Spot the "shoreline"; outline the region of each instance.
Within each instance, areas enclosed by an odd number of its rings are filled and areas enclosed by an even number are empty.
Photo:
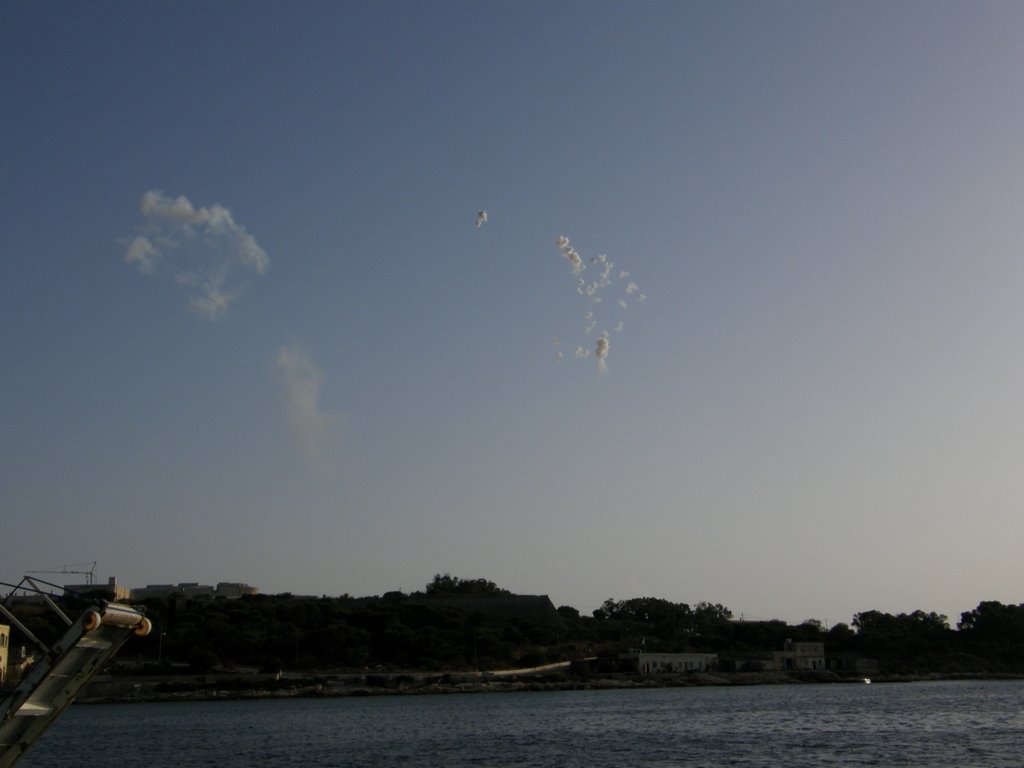
[[[142,680],[110,678],[93,683],[85,694],[75,701],[81,704],[140,703],[301,698],[330,698],[415,695],[441,695],[582,690],[622,690],[688,687],[830,684],[856,685],[922,682],[944,680],[1001,680],[1024,679],[1022,674],[954,674],[876,675],[869,679],[861,677],[842,677],[831,672],[790,671],[784,672],[704,673],[656,676],[616,675],[585,677],[562,675],[502,675],[446,673],[390,673],[386,675],[359,675],[261,680],[254,680],[249,676],[231,676],[209,681],[200,676],[177,680],[167,678]]]

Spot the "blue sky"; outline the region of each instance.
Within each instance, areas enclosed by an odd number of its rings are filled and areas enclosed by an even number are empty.
[[[6,2],[0,4],[0,233],[0,337],[7,360],[0,370],[0,571],[11,582],[27,571],[92,560],[127,586],[183,581],[246,581],[268,592],[363,595],[422,588],[436,572],[480,578],[590,612],[609,596],[720,602],[745,617],[847,621],[859,610],[964,612],[983,600],[1021,602],[1024,392],[1024,152],[1024,6],[1010,2],[378,2]],[[598,281],[600,254],[615,264],[596,304],[583,294],[555,239],[565,234]],[[610,343],[603,374],[594,355],[602,331]]]

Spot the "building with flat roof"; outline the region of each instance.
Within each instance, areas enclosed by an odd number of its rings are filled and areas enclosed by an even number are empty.
[[[106,583],[64,584],[64,595],[87,596],[99,596],[105,599],[116,602],[127,600],[130,595],[130,590],[117,584],[115,577],[109,577]]]
[[[620,667],[625,671],[644,675],[695,672],[703,672],[716,669],[718,665],[718,659],[717,654],[699,653],[649,653],[641,651],[631,651],[619,655]]]
[[[236,599],[244,596],[259,594],[259,589],[244,583],[236,582],[219,582],[216,587],[195,582],[184,582],[176,584],[154,584],[131,590],[131,599],[138,600],[153,598],[184,597],[189,599],[200,598],[221,598]]]
[[[791,640],[786,640],[782,651],[774,651],[774,669],[782,671],[787,670],[822,670],[826,668],[824,642],[795,642]]]

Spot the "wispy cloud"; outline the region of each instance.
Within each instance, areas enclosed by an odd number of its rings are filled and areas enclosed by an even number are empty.
[[[318,467],[327,463],[330,448],[336,436],[334,430],[336,419],[320,409],[320,391],[324,381],[323,373],[303,349],[293,342],[280,348],[277,357],[277,365],[282,374],[285,388],[285,404],[295,438],[302,452]]]
[[[146,274],[169,273],[176,284],[184,286],[189,294],[187,306],[200,315],[213,320],[224,314],[241,293],[241,282],[236,273],[239,269],[250,270],[260,275],[265,274],[271,265],[267,254],[245,227],[235,221],[229,209],[219,204],[197,208],[184,196],[173,198],[156,189],[142,195],[139,208],[144,220],[138,235],[125,243],[124,261]]]

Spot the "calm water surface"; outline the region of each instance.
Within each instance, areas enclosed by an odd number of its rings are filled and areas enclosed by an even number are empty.
[[[278,766],[633,766],[968,766],[1024,766],[1024,681],[961,681],[898,684],[791,685],[641,690],[443,695],[75,706],[21,760],[18,768],[142,765],[151,768]]]

